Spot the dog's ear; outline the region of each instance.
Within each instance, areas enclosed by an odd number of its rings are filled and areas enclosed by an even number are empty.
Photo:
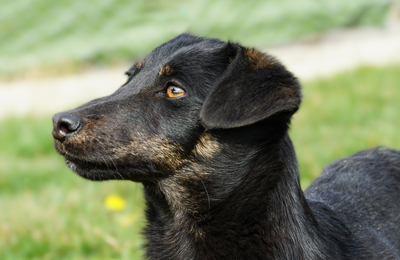
[[[253,49],[244,48],[239,45],[228,43],[230,49],[236,49],[235,55],[231,63],[217,82],[206,99],[201,110],[200,115],[201,121],[206,129],[225,128],[234,128],[252,124],[278,114],[286,121],[299,107],[301,99],[300,87],[296,78],[289,72],[275,59],[259,52]]]

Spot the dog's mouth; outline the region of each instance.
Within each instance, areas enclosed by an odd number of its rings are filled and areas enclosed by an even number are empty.
[[[58,140],[54,140],[56,150],[60,155],[64,156],[66,164],[69,168],[80,176],[87,179],[97,181],[114,179],[119,180],[130,179],[126,174],[126,169],[119,164],[118,160],[112,158],[108,156],[84,156],[82,152],[80,155],[76,154],[78,148],[71,149]]]
[[[154,161],[149,157],[145,157],[137,153],[126,153],[122,146],[118,148],[125,152],[121,153],[115,153],[112,148],[98,147],[92,147],[88,150],[86,144],[77,144],[73,142],[61,142],[55,139],[54,144],[57,152],[64,157],[67,165],[73,172],[86,179],[95,181],[112,180],[129,180],[137,182],[149,181],[153,181],[159,177],[165,176],[162,172],[163,167],[154,163]]]
[[[102,180],[117,179],[121,180],[126,179],[119,171],[117,166],[110,161],[108,164],[106,161],[102,163],[100,162],[93,162],[91,161],[68,158],[68,156],[65,156],[66,158],[65,162],[70,169],[82,177],[92,180]]]
[[[131,162],[128,164],[121,164],[116,160],[110,158],[109,160],[104,159],[101,161],[90,161],[83,159],[72,158],[69,156],[65,156],[66,160],[65,161],[68,167],[73,171],[83,178],[96,181],[111,180],[124,180],[141,181],[148,178],[149,173],[153,167],[153,175],[157,172],[155,167],[151,165],[137,162]]]
[[[77,142],[73,140],[60,141],[55,138],[54,143],[57,152],[61,155],[65,157],[67,166],[80,176],[87,179],[96,181],[109,180],[130,180],[138,182],[148,181],[152,182],[167,175],[172,174],[175,168],[181,165],[177,163],[177,156],[173,156],[175,147],[167,142],[164,146],[158,142],[154,142],[154,147],[138,144],[137,147],[131,146],[125,146],[120,143],[117,145],[110,142],[106,146],[92,145],[97,143],[88,138],[82,142]]]

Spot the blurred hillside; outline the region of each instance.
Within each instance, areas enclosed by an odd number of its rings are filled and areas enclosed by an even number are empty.
[[[264,47],[286,43],[335,28],[346,28],[367,25],[382,25],[392,0],[317,1],[313,0],[299,0],[295,2],[288,0],[273,1],[255,0],[248,1],[232,0],[197,0],[193,1],[175,0],[139,0],[133,1],[121,0],[77,1],[28,0],[18,1],[0,0],[0,79],[19,79],[25,76],[34,77],[46,75],[57,75],[80,71],[89,66],[107,66],[129,61],[142,56],[158,45],[183,32],[190,32],[200,36],[217,37],[225,40],[238,41],[247,46]]]

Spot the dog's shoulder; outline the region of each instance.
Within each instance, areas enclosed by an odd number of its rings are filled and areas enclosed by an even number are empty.
[[[349,157],[338,160],[327,166],[322,173],[308,188],[305,192],[306,197],[311,200],[315,200],[319,201],[323,200],[334,204],[343,202],[345,200],[353,201],[355,204],[360,198],[370,204],[385,200],[393,201],[397,199],[396,204],[400,199],[400,151],[389,149],[376,148],[359,152]]]
[[[314,211],[324,211],[322,205],[337,213],[342,222],[350,229],[358,242],[368,248],[373,248],[372,252],[381,252],[383,256],[393,254],[389,248],[400,248],[400,241],[397,236],[400,232],[400,209],[398,206],[400,202],[400,151],[385,149],[374,148],[374,149],[362,151],[353,155],[353,156],[341,159],[333,163],[326,167],[320,177],[315,180],[304,193]]]
[[[324,188],[331,187],[335,190],[340,189],[347,190],[351,187],[356,188],[372,188],[375,184],[377,188],[388,185],[386,191],[389,192],[387,189],[393,189],[392,192],[400,192],[399,188],[396,188],[395,182],[400,185],[400,150],[374,148],[372,149],[359,152],[349,157],[343,158],[336,161],[327,166],[323,171],[320,177],[315,180],[306,191],[306,194],[311,195],[319,190],[322,185]]]

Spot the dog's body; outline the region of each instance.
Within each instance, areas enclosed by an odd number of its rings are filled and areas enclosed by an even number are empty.
[[[400,259],[400,152],[392,150],[368,150],[334,163],[303,193],[300,187],[296,159],[287,131],[292,114],[297,111],[301,100],[300,87],[293,75],[274,59],[251,49],[213,39],[205,39],[184,34],[158,47],[140,63],[130,69],[128,82],[110,96],[92,101],[72,111],[55,115],[53,134],[57,151],[65,156],[69,167],[83,177],[93,180],[126,179],[143,183],[147,207],[148,226],[146,232],[148,243],[147,255],[151,259]]]

